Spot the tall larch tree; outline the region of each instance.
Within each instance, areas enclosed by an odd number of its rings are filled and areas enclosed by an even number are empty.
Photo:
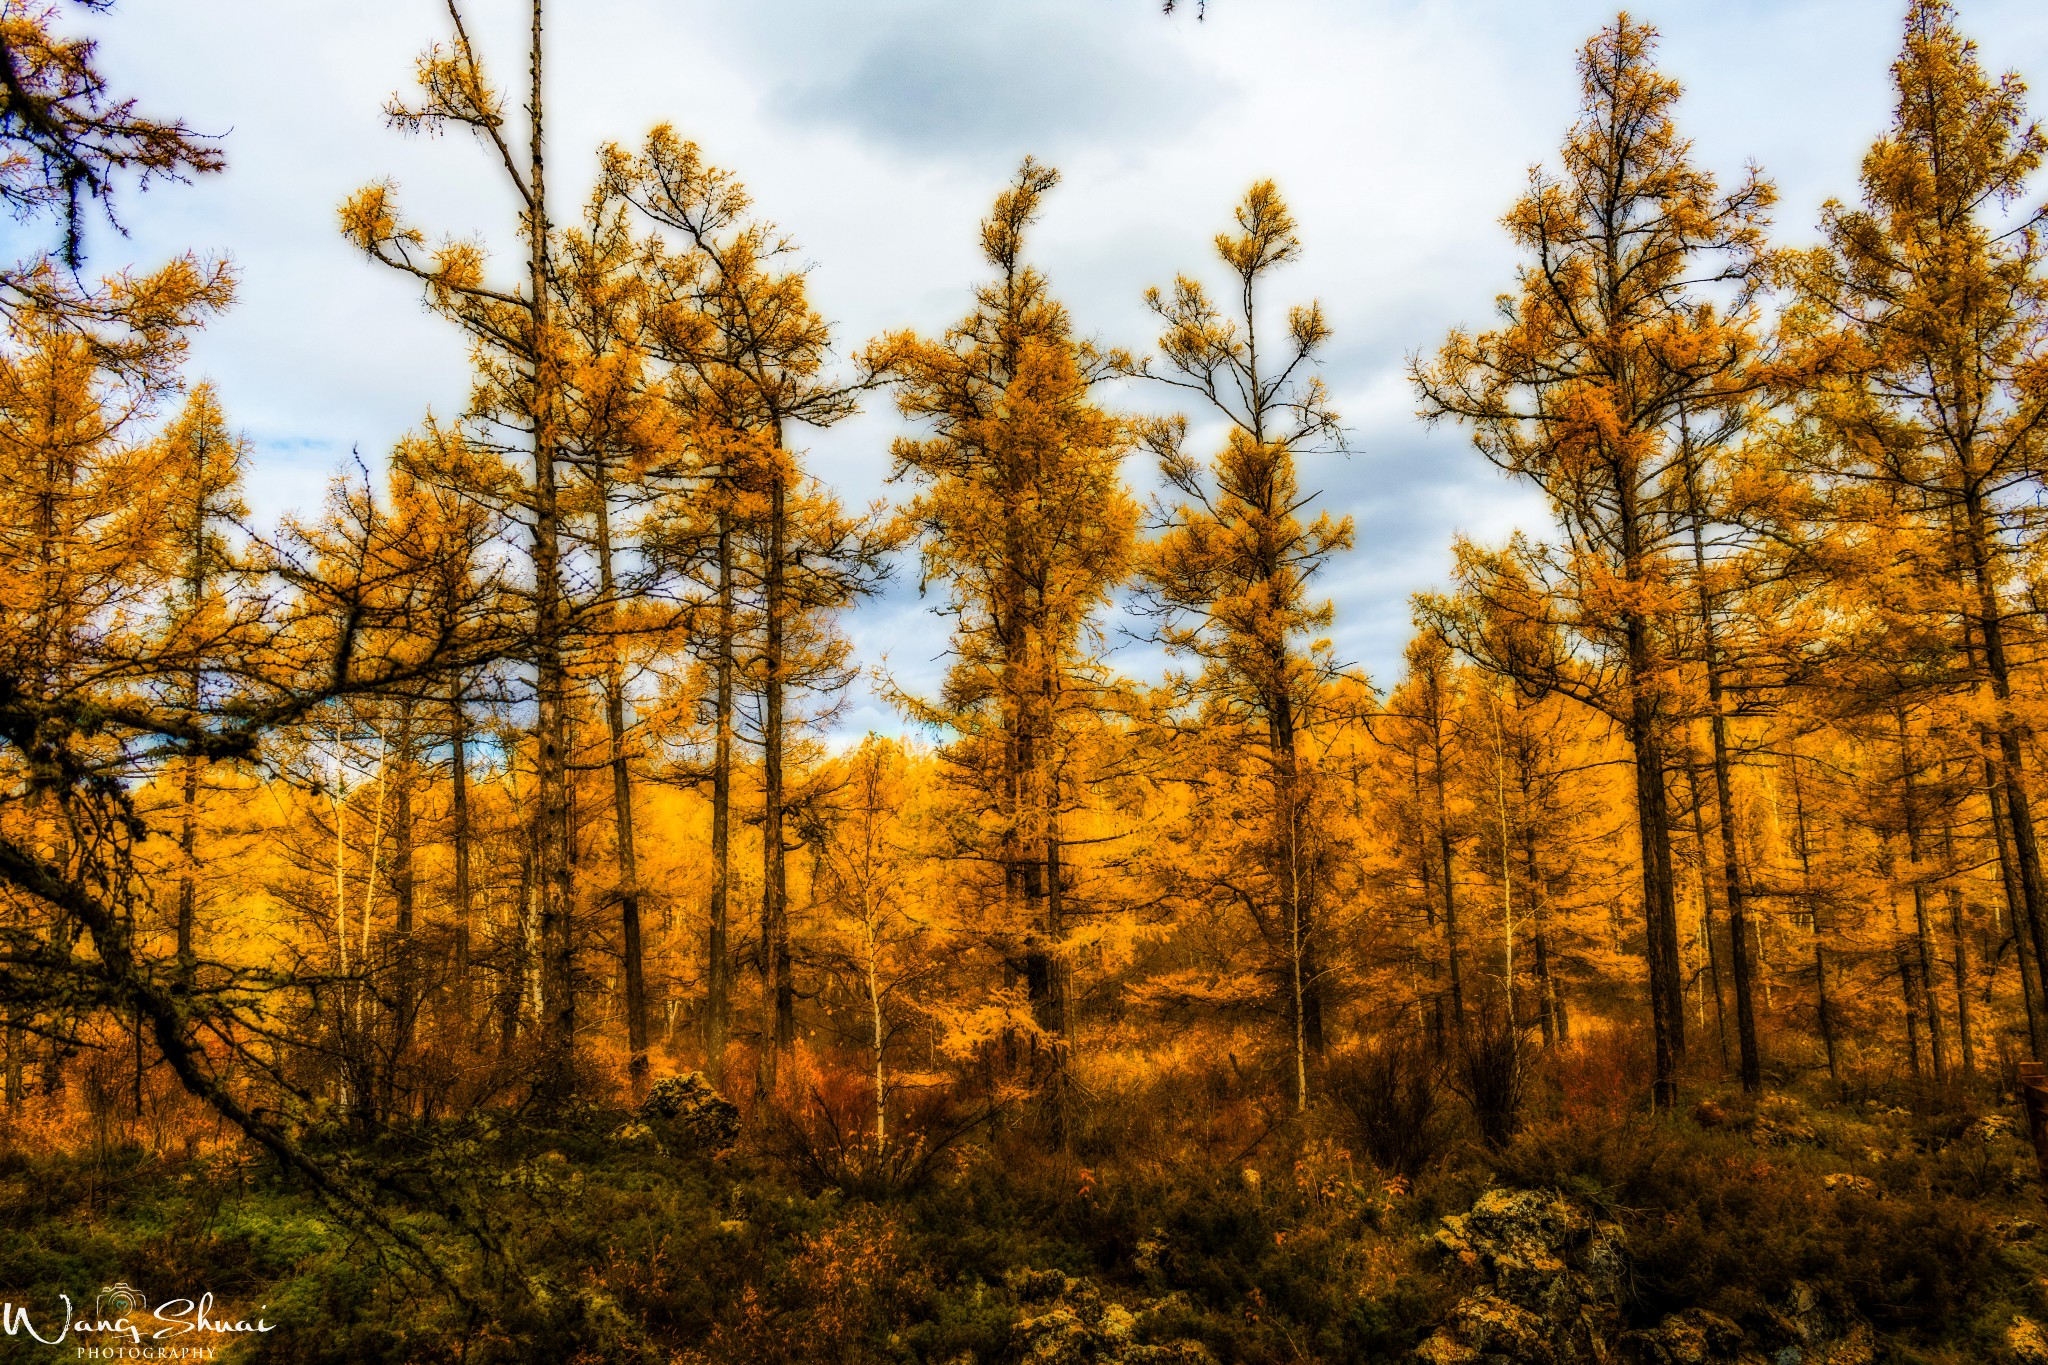
[[[802,427],[825,428],[851,415],[869,378],[863,371],[845,379],[831,373],[831,328],[808,301],[806,270],[792,261],[797,247],[771,223],[752,214],[750,197],[734,175],[707,162],[698,147],[664,125],[652,131],[637,156],[609,146],[603,156],[603,191],[637,210],[663,243],[654,260],[649,352],[668,374],[667,393],[715,456],[747,455],[747,470],[714,470],[714,478],[754,480],[761,488],[760,620],[761,744],[763,763],[763,874],[760,965],[764,986],[763,1081],[772,1084],[776,1059],[794,1044],[796,992],[789,923],[786,755],[791,664],[790,625],[802,605],[792,600],[792,503],[802,477],[798,452],[789,444]],[[718,617],[729,624],[727,596],[732,590],[733,526],[722,534]]]
[[[170,627],[193,656],[183,681],[186,705],[198,713],[207,705],[207,662],[223,654],[221,636],[231,627],[232,617],[221,601],[233,563],[229,532],[248,513],[239,493],[248,452],[246,442],[229,428],[212,385],[196,386],[160,444],[169,486],[167,531],[176,555],[176,591]],[[181,765],[178,845],[181,859],[175,916],[177,955],[181,971],[189,974],[196,962],[198,808],[203,764],[190,756]]]
[[[490,80],[471,41],[460,8],[451,0],[452,42],[430,49],[418,62],[419,103],[392,98],[385,109],[392,125],[411,132],[469,131],[496,162],[517,205],[525,258],[519,282],[504,288],[488,282],[483,252],[475,242],[452,240],[430,250],[423,233],[398,219],[395,186],[387,182],[366,186],[344,203],[339,214],[346,237],[372,258],[422,282],[428,303],[472,337],[477,373],[469,415],[506,453],[523,448],[531,463],[515,498],[530,530],[530,599],[527,656],[533,675],[536,780],[534,818],[545,1050],[541,1089],[552,1102],[564,1098],[570,1086],[576,1027],[568,769],[570,620],[562,573],[560,401],[563,340],[553,314],[558,252],[546,192],[543,87],[543,4],[533,0],[530,12],[525,140],[517,139],[504,114],[504,95]]]
[[[1582,113],[1563,146],[1563,176],[1533,168],[1529,190],[1504,220],[1526,257],[1514,292],[1500,297],[1501,327],[1477,336],[1455,330],[1432,362],[1415,361],[1412,372],[1426,420],[1466,423],[1485,456],[1546,494],[1564,540],[1554,547],[1519,540],[1507,553],[1538,584],[1534,615],[1564,632],[1600,662],[1597,670],[1555,670],[1546,679],[1610,714],[1625,733],[1635,765],[1648,988],[1654,1030],[1656,1103],[1673,1105],[1685,1039],[1666,774],[1675,711],[1671,629],[1683,604],[1684,424],[1756,385],[1757,292],[1764,282],[1766,214],[1774,192],[1753,168],[1725,195],[1693,159],[1672,118],[1680,87],[1653,66],[1655,30],[1625,15],[1587,44],[1580,57]],[[1519,595],[1489,591],[1484,581],[1506,569],[1500,557],[1468,551],[1460,568],[1468,588],[1498,611]]]
[[[1091,662],[1100,649],[1096,616],[1129,571],[1138,515],[1119,470],[1131,443],[1129,423],[1096,403],[1091,390],[1109,372],[1105,360],[1075,337],[1070,316],[1025,254],[1026,235],[1058,174],[1027,157],[980,227],[983,254],[995,277],[976,289],[972,313],[938,339],[901,335],[881,342],[872,365],[894,369],[899,409],[930,433],[894,442],[894,475],[918,490],[901,510],[902,525],[919,539],[924,585],[943,584],[954,623],[951,665],[938,698],[899,697],[911,715],[954,736],[945,756],[980,809],[965,829],[963,855],[990,858],[1000,874],[984,930],[1012,980],[1021,975],[1032,1028],[1045,1045],[1037,1070],[1055,1142],[1066,1141],[1073,1021],[1061,778],[1077,715],[1103,701]]]
[[[1140,570],[1167,651],[1199,665],[1186,679],[1186,698],[1207,725],[1256,756],[1268,797],[1255,853],[1264,886],[1254,897],[1261,931],[1280,956],[1295,1102],[1307,1107],[1310,1060],[1324,1050],[1325,947],[1319,935],[1317,822],[1309,816],[1317,780],[1306,760],[1305,736],[1324,708],[1337,667],[1322,634],[1334,620],[1330,602],[1316,597],[1310,583],[1332,555],[1351,546],[1352,520],[1309,511],[1318,493],[1300,480],[1300,457],[1342,448],[1341,429],[1314,364],[1330,333],[1318,302],[1293,306],[1279,319],[1264,295],[1272,273],[1298,259],[1302,250],[1293,217],[1272,181],[1254,183],[1235,212],[1235,228],[1214,238],[1230,284],[1221,306],[1197,279],[1180,275],[1170,291],[1150,290],[1145,299],[1162,324],[1157,356],[1126,364],[1126,371],[1194,395],[1225,428],[1224,447],[1207,463],[1187,451],[1185,419],[1154,423],[1146,434],[1168,488],[1164,534],[1147,546]]]
[[[562,234],[558,313],[566,339],[560,427],[564,462],[581,476],[578,485],[563,501],[578,539],[595,562],[595,596],[575,612],[585,653],[594,655],[607,741],[621,968],[631,1084],[644,1092],[648,1075],[649,1024],[643,923],[646,893],[639,873],[629,723],[632,658],[676,633],[689,611],[662,583],[664,565],[634,552],[636,523],[656,495],[648,485],[648,471],[676,463],[681,443],[672,411],[647,376],[648,278],[642,244],[634,240],[632,210],[600,189],[591,199],[582,226]]]
[[[2033,499],[2048,422],[2048,291],[2041,233],[2048,210],[2027,200],[2028,184],[2048,150],[2048,136],[2026,118],[2023,84],[2015,74],[1992,80],[1944,0],[1915,0],[1906,19],[1903,49],[1892,70],[1896,98],[1891,128],[1863,160],[1861,205],[1828,204],[1822,217],[1826,243],[1796,260],[1799,303],[1788,325],[1806,365],[1791,369],[1790,394],[1832,439],[1838,477],[1887,486],[1896,497],[1945,524],[1967,594],[1960,647],[1988,701],[1984,755],[2037,968],[2048,968],[2048,884],[2031,796],[2031,730],[2016,700],[2021,528]]]

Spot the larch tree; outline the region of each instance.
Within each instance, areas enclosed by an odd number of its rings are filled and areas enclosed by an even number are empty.
[[[809,302],[805,269],[791,261],[797,246],[771,223],[751,214],[751,201],[736,177],[706,161],[699,148],[664,125],[651,132],[637,157],[612,146],[603,152],[603,192],[636,209],[662,242],[649,267],[653,277],[649,351],[667,375],[667,393],[718,456],[750,454],[749,469],[713,471],[722,480],[752,479],[761,485],[760,619],[761,745],[763,761],[763,875],[760,967],[764,984],[762,1080],[772,1087],[776,1060],[795,1041],[795,983],[789,924],[786,751],[791,664],[790,623],[803,606],[792,599],[792,504],[801,480],[800,459],[790,443],[800,427],[824,428],[850,415],[870,378],[863,370],[844,380],[830,373],[831,329]],[[721,628],[730,629],[735,527],[726,522],[719,535],[720,575],[715,612]]]
[[[1263,935],[1279,955],[1295,1103],[1307,1107],[1310,1061],[1324,1051],[1324,955],[1319,929],[1317,822],[1309,816],[1317,780],[1306,760],[1305,735],[1327,709],[1338,668],[1322,634],[1334,620],[1330,602],[1316,597],[1310,584],[1332,555],[1352,545],[1352,520],[1308,512],[1318,493],[1301,482],[1300,457],[1342,448],[1341,429],[1314,364],[1330,333],[1318,302],[1295,306],[1277,320],[1264,297],[1270,277],[1302,254],[1294,220],[1272,181],[1255,183],[1235,211],[1235,230],[1215,237],[1230,287],[1220,307],[1199,280],[1180,275],[1170,292],[1152,289],[1145,299],[1162,324],[1157,356],[1123,364],[1125,371],[1194,395],[1224,428],[1223,446],[1207,464],[1187,451],[1185,418],[1153,423],[1146,434],[1173,502],[1161,509],[1167,529],[1146,547],[1139,570],[1166,650],[1199,666],[1180,681],[1202,724],[1255,754],[1269,795],[1261,827],[1251,836],[1262,887],[1250,898]]]
[[[247,512],[240,498],[241,475],[248,456],[247,443],[229,428],[213,387],[197,385],[161,442],[171,493],[167,499],[168,533],[175,547],[177,583],[170,628],[193,654],[184,680],[185,704],[198,713],[207,705],[207,663],[223,654],[221,636],[234,618],[223,606],[224,580],[234,565],[226,531]],[[182,864],[178,881],[175,927],[179,970],[189,974],[196,964],[198,808],[203,764],[190,756],[182,762],[178,844]]]
[[[1978,686],[1987,691],[1983,759],[2013,863],[2013,880],[2038,975],[2048,967],[2048,887],[2031,796],[2030,726],[2016,696],[2021,535],[2034,494],[2048,422],[2048,290],[2041,232],[2048,210],[2027,200],[2028,183],[2048,150],[2048,136],[2025,118],[2024,85],[2016,75],[1989,78],[1944,0],[1915,0],[1906,19],[1903,49],[1892,70],[1895,98],[1892,126],[1863,160],[1861,206],[1830,203],[1823,212],[1824,245],[1798,257],[1793,271],[1800,297],[1788,325],[1805,364],[1789,368],[1788,396],[1830,437],[1837,477],[1887,487],[1899,500],[1943,522],[1966,593],[1960,647]]]
[[[530,471],[514,495],[531,535],[527,658],[533,671],[536,780],[535,824],[545,1047],[540,1087],[552,1103],[565,1098],[571,1085],[576,1027],[568,766],[570,607],[563,583],[564,519],[561,503],[563,336],[554,315],[558,249],[546,191],[543,86],[543,4],[533,0],[530,16],[525,140],[521,143],[506,122],[503,94],[492,84],[469,37],[460,8],[451,0],[452,42],[423,54],[417,72],[423,98],[415,105],[393,98],[385,109],[394,127],[419,132],[468,131],[497,164],[519,209],[519,235],[526,252],[521,278],[507,288],[488,282],[483,251],[475,242],[452,240],[430,249],[422,232],[400,222],[390,182],[368,185],[345,202],[339,213],[344,234],[371,258],[420,281],[429,304],[472,337],[477,372],[469,412],[479,431],[495,433],[501,450],[525,449]]]
[[[564,234],[557,283],[561,323],[567,339],[562,408],[563,460],[581,475],[581,485],[564,503],[596,566],[595,598],[574,613],[588,653],[595,653],[608,750],[621,963],[631,1082],[637,1093],[647,1085],[649,1036],[643,921],[646,895],[638,868],[629,728],[630,654],[680,627],[688,608],[658,601],[660,565],[634,553],[635,522],[652,498],[647,472],[674,461],[680,441],[672,413],[647,375],[648,279],[642,245],[634,239],[629,207],[601,191],[593,196],[582,226]]]
[[[1612,716],[1626,736],[1635,764],[1648,986],[1654,1033],[1656,1103],[1673,1105],[1685,1039],[1666,774],[1675,710],[1672,628],[1683,606],[1684,425],[1756,387],[1757,293],[1765,281],[1765,217],[1774,193],[1753,168],[1725,195],[1693,159],[1672,118],[1680,87],[1653,66],[1655,30],[1624,15],[1587,44],[1580,57],[1582,113],[1563,145],[1563,176],[1532,169],[1530,188],[1504,222],[1526,257],[1497,329],[1477,335],[1455,330],[1432,362],[1416,361],[1411,370],[1426,420],[1467,424],[1486,457],[1545,493],[1564,539],[1554,548],[1519,539],[1506,553],[1539,586],[1534,613],[1598,660],[1597,670],[1557,670],[1546,679]],[[1502,557],[1467,550],[1460,567],[1468,589],[1502,609],[1520,594],[1492,593],[1485,582],[1507,568]]]
[[[1413,782],[1415,854],[1424,893],[1434,903],[1426,917],[1436,930],[1440,942],[1432,947],[1432,975],[1441,970],[1446,990],[1433,1005],[1432,1042],[1441,1051],[1448,1043],[1463,1049],[1467,1032],[1467,1002],[1463,976],[1466,953],[1460,932],[1457,848],[1461,830],[1451,815],[1451,790],[1457,779],[1454,770],[1461,697],[1450,652],[1440,636],[1426,630],[1415,637],[1405,651],[1406,675],[1391,695],[1382,716],[1383,740],[1406,757]]]
[[[819,853],[817,893],[829,899],[831,911],[819,945],[857,999],[872,1067],[874,1147],[879,1151],[888,1143],[891,1044],[919,1018],[914,997],[918,987],[942,967],[941,939],[927,910],[919,905],[899,822],[908,801],[913,769],[901,745],[871,734],[835,764],[828,798],[814,805],[812,838]]]
[[[994,278],[976,288],[971,313],[938,339],[898,335],[884,340],[871,364],[894,369],[899,410],[929,433],[895,441],[893,476],[918,490],[900,511],[903,527],[919,540],[923,585],[944,584],[953,627],[951,663],[939,696],[927,700],[897,693],[910,715],[954,737],[944,754],[978,811],[961,829],[959,854],[991,861],[1001,881],[976,892],[989,900],[986,934],[1012,983],[1021,977],[1041,1089],[1054,1142],[1065,1143],[1071,1118],[1070,1069],[1074,1026],[1060,775],[1079,715],[1102,705],[1097,617],[1130,569],[1138,510],[1121,479],[1120,464],[1131,444],[1129,423],[1096,403],[1091,390],[1109,372],[1107,362],[1073,335],[1071,318],[1025,254],[1026,235],[1058,174],[1027,157],[980,227],[982,250]]]

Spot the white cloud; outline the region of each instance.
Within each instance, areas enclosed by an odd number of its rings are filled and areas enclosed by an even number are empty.
[[[1279,287],[1288,299],[1320,296],[1337,331],[1326,375],[1359,440],[1355,458],[1323,466],[1330,506],[1357,515],[1359,550],[1331,575],[1343,649],[1387,682],[1398,665],[1410,591],[1441,581],[1454,529],[1492,538],[1542,512],[1449,430],[1425,432],[1412,419],[1401,367],[1455,324],[1484,324],[1515,263],[1497,220],[1573,117],[1575,50],[1613,11],[1581,0],[1211,0],[1206,22],[1160,17],[1152,0],[753,0],[556,0],[550,22],[551,178],[561,205],[581,198],[597,144],[670,120],[748,182],[760,207],[805,244],[816,297],[850,345],[887,327],[941,328],[963,311],[978,273],[974,223],[1026,149],[1063,167],[1034,251],[1084,328],[1120,345],[1149,339],[1142,289],[1208,263],[1211,237],[1252,178],[1277,178],[1300,220],[1308,256]],[[223,136],[232,170],[203,184],[155,191],[129,206],[132,240],[104,245],[101,259],[146,261],[186,247],[232,255],[242,272],[241,302],[194,349],[260,450],[252,488],[261,511],[316,504],[324,478],[357,447],[372,460],[428,408],[457,408],[466,387],[463,343],[404,284],[346,249],[334,228],[333,207],[357,184],[390,175],[422,225],[510,246],[512,209],[477,150],[457,140],[406,139],[384,127],[379,107],[446,22],[431,0],[129,0],[94,21],[115,86]],[[1857,160],[1888,117],[1887,73],[1904,4],[1856,0],[1664,4],[1635,9],[1664,30],[1662,63],[1688,87],[1680,114],[1702,161],[1729,178],[1752,158],[1779,180],[1783,235],[1804,240],[1823,198],[1854,193]],[[812,441],[812,466],[855,504],[882,494],[893,415],[882,409]],[[1992,67],[2048,71],[2048,9],[2031,0],[1967,0],[1961,17]],[[905,678],[934,677],[938,624],[901,587],[851,624],[867,660],[883,652]],[[522,78],[522,14],[510,0],[476,0],[471,28],[501,73]],[[863,705],[848,723],[862,729],[885,718]]]

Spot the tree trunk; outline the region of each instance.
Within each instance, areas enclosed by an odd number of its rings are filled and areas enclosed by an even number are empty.
[[[410,1098],[399,1093],[399,1073],[410,1048],[416,1019],[418,986],[413,953],[416,907],[414,793],[416,750],[413,701],[409,699],[401,703],[392,787],[394,844],[391,875],[394,904],[394,932],[392,944],[392,1009],[387,1059],[384,1068],[381,1105],[387,1120],[396,1115],[401,1102],[410,1112]]]
[[[1945,1033],[1933,981],[1933,956],[1925,879],[1923,871],[1915,765],[1905,713],[1902,709],[1894,712],[1899,740],[1904,823],[1914,912],[1914,934],[1920,991],[1918,1001],[1925,1014],[1933,1079],[1938,1086],[1948,1082]]]
[[[197,828],[196,809],[199,791],[200,759],[188,756],[182,762],[182,804],[179,835],[180,865],[177,900],[176,941],[179,974],[188,987],[196,964],[194,933],[196,914],[196,844]]]
[[[1693,832],[1699,860],[1698,880],[1701,918],[1701,935],[1707,955],[1709,979],[1714,993],[1715,1016],[1720,1061],[1724,1074],[1728,1067],[1728,1055],[1725,997],[1721,978],[1710,891],[1710,857],[1705,832],[1703,806],[1699,796],[1695,767],[1686,767],[1687,792],[1692,811]]]
[[[472,938],[473,926],[473,893],[471,869],[472,826],[469,799],[468,754],[468,723],[463,675],[458,671],[449,682],[452,894],[453,906],[453,1010],[459,1039],[465,1048],[470,1044],[473,1021]]]
[[[1983,648],[1983,660],[1998,712],[1995,730],[1998,751],[1997,776],[2001,781],[2016,876],[2032,941],[2036,983],[2048,983],[2048,883],[2044,878],[2027,785],[2023,723],[2014,715],[2002,617],[1990,559],[1990,534],[1980,489],[1967,477],[1963,488],[1966,519],[1965,548],[1977,601],[1977,633]],[[2041,1056],[2041,1041],[2036,1039],[2036,1056]]]
[[[1739,854],[1729,755],[1722,668],[1712,595],[1707,582],[1702,523],[1704,516],[1688,437],[1685,469],[1704,669],[1706,676],[1724,894],[1727,908],[1740,1057],[1740,1079],[1745,1092],[1754,1093],[1761,1089],[1761,1056],[1755,1017],[1745,886]]]
[[[1646,939],[1646,973],[1652,1013],[1654,1065],[1653,1106],[1667,1113],[1676,1107],[1679,1072],[1686,1050],[1681,968],[1670,835],[1671,824],[1664,769],[1665,720],[1653,653],[1651,621],[1637,610],[1625,610],[1621,623],[1624,642],[1628,713],[1623,727],[1633,755]],[[1648,580],[1644,535],[1646,519],[1638,500],[1638,489],[1625,473],[1615,480],[1618,497],[1615,518],[1621,539],[1622,580],[1633,589]]]
[[[1798,758],[1795,751],[1788,759],[1793,785],[1797,847],[1801,866],[1802,888],[1801,900],[1807,911],[1813,939],[1812,949],[1816,981],[1817,1026],[1823,1042],[1831,1080],[1840,1080],[1833,1014],[1827,984],[1823,928],[1820,922],[1819,906],[1814,894],[1809,840],[1803,796],[1803,786],[1798,775]]]
[[[875,1147],[878,1154],[886,1144],[886,1101],[885,1024],[879,980],[878,945],[870,941],[865,974],[872,1029],[871,1040],[874,1057],[875,1112],[874,1123]]]
[[[730,994],[728,934],[731,862],[730,834],[735,690],[735,611],[732,550],[733,532],[731,513],[722,496],[717,525],[717,597],[711,840],[713,867],[709,912],[705,1044],[707,1071],[715,1088],[723,1083],[723,1062],[729,1028]]]
[[[1966,1080],[1974,1079],[1976,1068],[1974,1031],[1969,1003],[1968,980],[1969,973],[1967,941],[1964,930],[1964,905],[1961,890],[1952,883],[1947,888],[1947,898],[1950,915],[1952,966],[1954,976],[1959,1042],[1963,1075]]]
[[[1725,897],[1727,904],[1742,1086],[1752,1094],[1761,1089],[1761,1052],[1754,1005],[1754,970],[1751,958],[1746,889],[1738,849],[1735,808],[1718,670],[1709,670],[1713,709],[1711,720],[1713,760]]]
[[[1281,851],[1286,860],[1285,908],[1289,946],[1288,956],[1294,1071],[1294,1094],[1297,1112],[1305,1112],[1309,1100],[1306,965],[1308,939],[1303,900],[1304,887],[1300,863],[1301,822],[1293,768],[1292,735],[1282,758],[1282,779],[1278,796],[1286,829]],[[1454,992],[1456,978],[1453,967]]]
[[[1437,935],[1437,900],[1433,884],[1433,866],[1418,755],[1411,753],[1411,775],[1415,817],[1415,850],[1427,942],[1433,943]],[[1427,1027],[1433,1055],[1442,1059],[1447,1045],[1447,1027],[1444,992],[1438,984],[1441,978],[1441,964],[1436,953],[1426,953],[1425,963],[1430,983],[1430,1004]]]
[[[1536,833],[1528,774],[1525,769],[1521,778],[1525,815],[1522,832],[1522,858],[1527,899],[1533,928],[1532,945],[1539,992],[1539,1009],[1542,1037],[1546,1049],[1553,1048],[1565,1040],[1556,984],[1551,971],[1545,916],[1547,896],[1541,880],[1536,848]]]
[[[608,641],[603,691],[610,752],[622,961],[629,1050],[629,1079],[636,1102],[645,1095],[648,1073],[648,1032],[643,953],[641,892],[637,872],[632,794],[626,740],[623,663],[617,637]],[[602,452],[592,454],[600,593],[607,612],[616,615],[616,588],[609,517],[609,482]]]
[[[775,468],[771,472],[764,579],[763,785],[763,894],[761,918],[764,1026],[764,1080],[772,1090],[778,1057],[792,1049],[795,1038],[793,965],[788,921],[784,777],[787,490],[782,463],[782,434],[779,422],[774,433]]]
[[[1907,1038],[1910,1073],[1916,1082],[1922,1077],[1922,1066],[1919,1032],[1919,1007],[1916,978],[1905,947],[1902,943],[1895,952]]]
[[[1677,1073],[1683,1058],[1684,1025],[1669,842],[1669,812],[1663,772],[1663,749],[1650,700],[1642,687],[1638,687],[1628,730],[1634,758],[1646,939],[1646,971],[1652,1015],[1654,1065],[1653,1104],[1666,1113],[1676,1107]]]
[[[1446,756],[1442,724],[1442,696],[1438,694],[1432,697],[1431,736],[1434,757],[1433,788],[1445,935],[1445,952],[1453,1033],[1461,1048],[1466,1040],[1466,1020],[1462,986],[1461,949],[1455,892],[1454,845],[1448,818]]]
[[[557,482],[556,378],[550,310],[550,227],[545,198],[543,112],[543,3],[534,0],[531,9],[528,192],[525,232],[528,243],[530,414],[533,425],[533,534],[536,787],[536,886],[539,916],[543,1049],[537,1090],[545,1106],[560,1106],[573,1090],[576,1005],[572,955],[573,888],[569,862],[570,823],[568,786],[568,680],[565,657],[566,625],[561,582]]]

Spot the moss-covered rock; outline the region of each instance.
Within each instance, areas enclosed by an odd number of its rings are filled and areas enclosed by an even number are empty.
[[[660,1140],[664,1148],[673,1153],[723,1154],[731,1149],[739,1134],[739,1114],[736,1106],[718,1094],[700,1072],[689,1072],[665,1078],[653,1084],[638,1110],[639,1118]]]
[[[1200,1342],[1185,1340],[1146,1342],[1148,1322],[1168,1304],[1141,1302],[1134,1307],[1106,1301],[1095,1283],[1051,1270],[1019,1269],[1007,1274],[1005,1284],[1027,1309],[1011,1330],[1016,1357],[1031,1365],[1214,1365],[1214,1358]]]

